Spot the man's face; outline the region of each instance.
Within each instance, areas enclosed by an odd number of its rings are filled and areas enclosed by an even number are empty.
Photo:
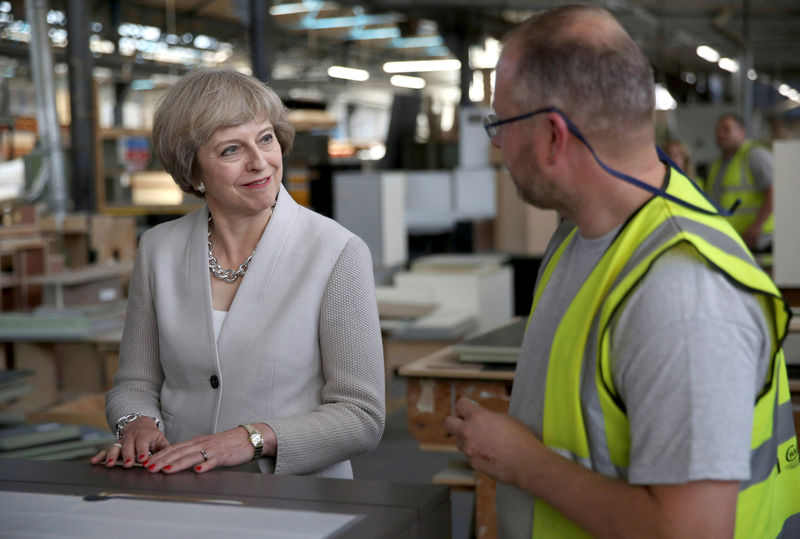
[[[543,174],[536,152],[544,149],[536,145],[546,144],[547,140],[543,135],[541,122],[546,122],[542,114],[522,120],[503,124],[496,135],[491,139],[491,143],[501,150],[503,163],[508,170],[521,199],[539,208],[553,209],[552,200],[554,183]],[[510,47],[503,52],[497,66],[493,109],[500,120],[530,112],[515,99],[514,92],[521,82],[515,75],[514,71],[516,59],[514,50]]]
[[[727,117],[722,119],[717,123],[715,133],[717,145],[724,152],[735,152],[739,148],[746,138],[745,130],[732,118]]]

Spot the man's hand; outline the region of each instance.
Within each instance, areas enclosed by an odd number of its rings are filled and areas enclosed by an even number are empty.
[[[520,471],[535,461],[535,453],[545,448],[527,427],[517,420],[506,415],[489,411],[467,398],[461,398],[455,404],[455,415],[448,416],[445,420],[444,425],[446,431],[457,436],[457,446],[468,458],[473,469],[485,473],[497,481],[512,484],[518,484]]]

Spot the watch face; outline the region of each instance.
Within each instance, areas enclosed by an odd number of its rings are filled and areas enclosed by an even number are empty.
[[[263,437],[260,432],[257,431],[251,435],[251,440],[254,446],[261,445],[263,442]]]

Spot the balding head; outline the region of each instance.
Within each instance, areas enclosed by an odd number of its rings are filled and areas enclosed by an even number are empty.
[[[652,133],[654,101],[653,75],[650,64],[630,37],[613,17],[603,9],[586,6],[568,6],[539,14],[525,21],[506,37],[503,55],[515,66],[514,73],[518,82],[513,95],[520,104],[528,107],[557,106],[567,114],[592,142],[601,145],[613,145],[634,139],[641,143],[642,133]]]

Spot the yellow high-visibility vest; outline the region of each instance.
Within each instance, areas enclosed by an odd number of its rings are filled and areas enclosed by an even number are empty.
[[[749,163],[748,154],[755,145],[752,141],[745,141],[731,159],[723,177],[718,177],[722,159],[718,157],[712,164],[706,182],[706,192],[710,194],[714,192],[714,186],[721,181],[721,193],[719,205],[725,209],[729,209],[739,198],[741,202],[733,215],[727,218],[737,232],[741,234],[747,230],[754,221],[758,212],[764,201],[764,192],[757,189]],[[762,226],[762,234],[772,233],[774,229],[774,218],[771,214]]]
[[[788,329],[790,310],[771,279],[755,262],[741,239],[725,219],[717,215],[704,215],[656,195],[627,221],[575,296],[559,324],[552,343],[546,380],[543,419],[542,442],[552,450],[599,473],[612,477],[625,477],[629,463],[631,441],[628,417],[614,384],[610,354],[610,327],[613,316],[659,256],[680,244],[690,244],[715,268],[758,296],[772,334],[772,358],[770,374],[755,403],[751,442],[751,479],[741,483],[736,512],[736,538],[800,537],[800,461],[792,414],[786,367],[781,345]],[[584,537],[586,533],[551,506],[537,498],[534,507],[533,537]],[[673,169],[666,192],[702,208],[714,209],[689,180]],[[575,235],[574,229],[556,250],[544,269],[532,306],[533,313],[563,251]]]

